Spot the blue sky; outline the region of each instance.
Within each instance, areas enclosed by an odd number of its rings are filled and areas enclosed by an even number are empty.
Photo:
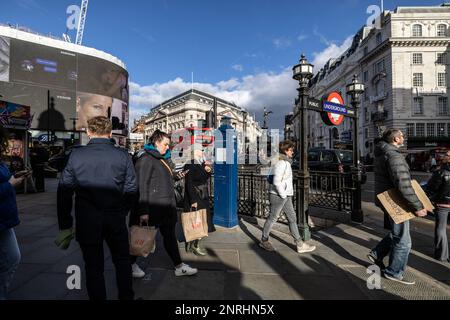
[[[130,74],[131,88],[130,110],[133,118],[146,113],[152,106],[191,88],[191,73],[194,72],[194,87],[234,102],[246,108],[260,120],[261,110],[266,107],[276,112],[271,121],[271,127],[282,128],[282,119],[292,108],[296,85],[291,78],[291,67],[298,61],[301,51],[319,67],[329,58],[338,55],[348,47],[351,38],[366,22],[370,15],[366,12],[369,5],[381,5],[381,0],[318,0],[314,1],[292,0],[133,0],[124,1],[109,0],[90,0],[84,36],[83,45],[96,48],[115,55],[125,63]],[[67,7],[72,4],[80,5],[81,0],[1,0],[0,22],[23,25],[41,33],[59,35],[66,31]],[[443,2],[430,0],[385,0],[384,5],[385,10],[392,10],[398,6],[437,5]],[[75,39],[75,31],[70,35]]]

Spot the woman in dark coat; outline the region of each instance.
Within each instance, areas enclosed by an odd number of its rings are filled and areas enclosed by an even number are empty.
[[[210,199],[209,188],[209,180],[212,174],[212,166],[205,161],[201,145],[196,144],[191,147],[194,150],[192,163],[186,164],[184,170],[187,171],[185,178],[184,212],[189,212],[193,210],[197,210],[206,209],[207,213],[208,232],[212,232],[215,231],[211,215],[209,199]],[[197,255],[203,256],[207,255],[207,251],[201,246],[201,239],[186,243],[186,252],[192,252]]]
[[[139,189],[139,199],[130,216],[130,225],[138,225],[146,223],[159,229],[163,238],[164,246],[175,267],[175,276],[193,275],[197,273],[197,269],[193,268],[182,262],[179,251],[177,239],[175,233],[175,228],[177,221],[177,215],[174,185],[175,176],[169,164],[170,154],[169,146],[170,144],[170,137],[165,133],[157,130],[150,139],[150,144],[145,147],[146,152],[136,161],[136,172]],[[146,276],[136,263],[136,257],[132,257],[133,267],[133,276],[138,278]]]
[[[434,172],[427,185],[428,189],[432,194],[432,199],[436,206],[435,214],[436,218],[435,225],[435,253],[434,255],[437,260],[450,262],[448,241],[446,228],[447,226],[448,216],[450,212],[450,151],[448,151],[442,162],[441,169],[434,171]]]

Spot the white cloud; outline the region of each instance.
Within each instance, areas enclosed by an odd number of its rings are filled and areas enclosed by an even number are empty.
[[[292,41],[288,38],[282,37],[278,38],[273,39],[273,43],[277,49],[281,49],[290,47],[292,45]]]
[[[256,113],[258,121],[262,118],[261,114],[264,107],[274,112],[270,119],[270,126],[273,128],[283,128],[284,116],[291,111],[297,93],[296,89],[298,85],[292,78],[292,72],[291,68],[286,68],[279,73],[269,72],[264,72],[253,75],[248,75],[241,78],[234,78],[218,82],[213,84],[207,83],[194,83],[194,88],[234,103],[239,106],[248,110],[252,115]],[[148,113],[151,108],[166,100],[191,89],[192,84],[179,78],[163,83],[157,83],[143,86],[132,82],[130,84],[130,113],[130,122],[144,114]]]
[[[233,65],[232,68],[234,70],[241,72],[244,70],[243,66],[239,64],[235,64],[237,65]]]
[[[340,46],[335,43],[331,43],[324,39],[323,40],[328,42],[328,47],[323,50],[324,51],[318,52],[314,52],[313,55],[314,58],[312,63],[314,64],[316,71],[318,71],[327,63],[329,59],[338,57],[346,51],[351,45],[353,40],[353,36],[348,36]]]

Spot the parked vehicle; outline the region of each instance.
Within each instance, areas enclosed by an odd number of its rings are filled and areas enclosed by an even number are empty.
[[[406,156],[406,160],[411,170],[416,171],[420,171],[429,172],[431,169],[431,158],[434,157],[439,167],[441,161],[446,154],[449,149],[444,147],[438,147],[433,149],[425,150],[405,150]]]
[[[48,164],[51,167],[55,169],[59,172],[63,171],[67,163],[71,153],[74,147],[70,147],[53,156],[49,159]]]
[[[313,148],[308,150],[308,166],[310,171],[336,173],[350,173],[353,165],[353,151],[334,149]],[[337,178],[323,176],[323,178],[319,179],[316,183],[314,178],[313,181],[313,186],[320,187],[326,186],[330,188],[336,187],[337,182]],[[365,166],[361,164],[362,178],[362,184],[366,183],[367,177]],[[352,178],[350,174],[345,177],[345,187],[351,187],[352,183]],[[299,159],[297,156],[293,163],[293,169],[299,169]],[[333,183],[329,183],[332,179]]]

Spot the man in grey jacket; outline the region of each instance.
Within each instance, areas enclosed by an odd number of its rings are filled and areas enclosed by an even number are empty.
[[[368,255],[369,260],[382,268],[384,276],[388,279],[409,285],[415,284],[415,281],[405,278],[404,275],[407,265],[408,259],[412,244],[410,234],[410,229],[409,220],[399,224],[395,224],[391,217],[387,215],[385,210],[376,196],[377,195],[391,189],[397,189],[407,202],[411,210],[419,217],[425,217],[427,213],[414,191],[412,187],[410,172],[404,156],[400,153],[399,149],[404,143],[404,137],[402,132],[398,129],[389,129],[383,134],[383,138],[377,145],[375,151],[375,204],[382,208],[389,220],[391,227],[391,231]],[[383,258],[388,255],[390,254],[388,267],[384,269]]]

